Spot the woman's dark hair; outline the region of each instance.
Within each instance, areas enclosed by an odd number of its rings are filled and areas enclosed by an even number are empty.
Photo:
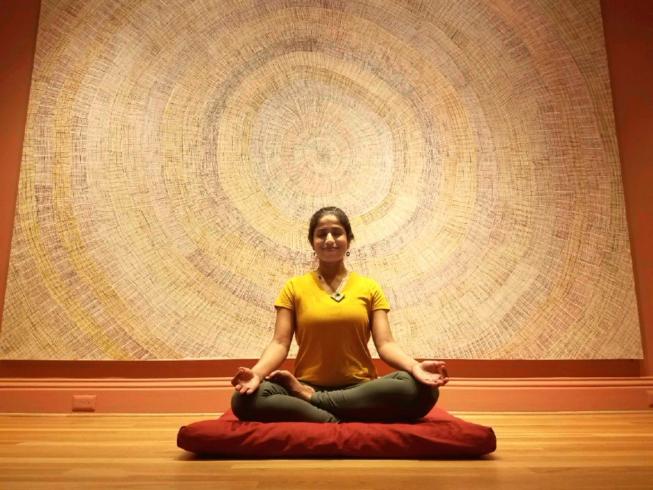
[[[328,215],[332,215],[336,217],[345,230],[347,237],[349,243],[354,239],[354,236],[349,219],[345,213],[340,208],[332,206],[324,207],[315,212],[312,216],[309,223],[308,239],[309,243],[313,244],[313,236],[318,223],[321,218]]]

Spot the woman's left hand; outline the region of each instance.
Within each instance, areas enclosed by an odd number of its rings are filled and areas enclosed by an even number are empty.
[[[448,383],[449,379],[445,362],[433,360],[427,360],[414,364],[411,373],[415,379],[424,384],[434,386],[443,386]]]

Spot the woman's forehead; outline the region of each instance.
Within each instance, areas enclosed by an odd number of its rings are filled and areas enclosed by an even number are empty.
[[[326,215],[319,219],[317,226],[317,229],[332,227],[336,227],[343,228],[343,227],[339,220],[336,216],[332,215]]]

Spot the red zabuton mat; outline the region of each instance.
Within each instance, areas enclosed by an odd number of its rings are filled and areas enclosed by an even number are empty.
[[[238,420],[230,410],[218,419],[196,422],[180,428],[176,444],[181,448],[199,455],[230,458],[287,458],[336,457],[359,458],[419,459],[480,457],[496,450],[496,436],[491,428],[469,422],[453,416],[441,408],[435,407],[427,416],[413,423],[382,423],[346,422],[337,424],[304,422],[248,422]]]

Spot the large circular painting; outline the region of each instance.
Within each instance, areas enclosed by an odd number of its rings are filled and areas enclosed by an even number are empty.
[[[338,205],[350,215],[355,236],[349,268],[374,278],[384,289],[392,306],[390,317],[395,336],[412,356],[431,358],[580,359],[641,357],[641,346],[599,3],[558,0],[505,2],[447,1],[157,1],[43,0],[0,345],[4,359],[97,359],[256,358],[272,336],[275,297],[287,279],[315,267],[306,234],[310,214],[324,205]]]

